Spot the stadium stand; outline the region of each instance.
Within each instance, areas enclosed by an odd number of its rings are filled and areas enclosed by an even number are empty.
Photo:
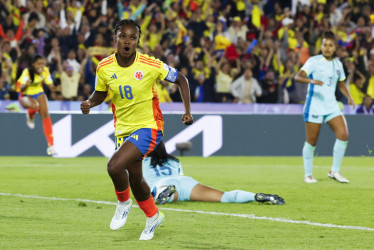
[[[286,0],[280,1],[258,0],[207,0],[162,1],[132,0],[127,1],[103,0],[99,1],[85,0],[48,1],[38,0],[0,0],[0,100],[17,100],[16,82],[22,71],[27,66],[32,55],[37,53],[46,56],[55,87],[52,91],[46,89],[49,100],[85,100],[94,88],[96,67],[99,61],[113,52],[112,35],[113,26],[119,19],[128,18],[135,20],[141,25],[143,32],[138,50],[160,59],[184,73],[190,82],[192,102],[277,103],[301,103],[305,102],[306,86],[294,82],[293,77],[302,65],[311,55],[319,54],[322,33],[329,30],[336,32],[338,46],[336,54],[344,64],[348,85],[358,104],[362,103],[365,94],[374,99],[374,0]],[[158,87],[164,102],[181,102],[179,94],[173,85],[163,81]],[[347,103],[342,94],[336,93],[339,102]],[[69,76],[74,77],[74,84],[66,84]],[[231,88],[233,81],[241,81],[235,88]]]

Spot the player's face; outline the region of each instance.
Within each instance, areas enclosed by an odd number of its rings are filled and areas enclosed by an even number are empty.
[[[137,28],[132,25],[125,25],[120,28],[115,37],[115,41],[117,46],[117,50],[120,56],[124,57],[128,57],[132,55],[136,52],[136,48],[138,44],[139,40],[139,33]]]
[[[39,58],[41,59],[38,59],[32,64],[34,69],[37,74],[41,74],[43,71],[44,65],[45,67],[45,60],[43,58]]]
[[[321,49],[322,53],[322,55],[326,57],[327,58],[332,58],[334,53],[336,50],[336,48],[335,41],[331,39],[326,39],[325,37],[322,41]]]

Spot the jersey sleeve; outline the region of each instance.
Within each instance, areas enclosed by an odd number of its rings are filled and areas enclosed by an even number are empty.
[[[170,82],[175,83],[176,80],[178,75],[178,71],[174,68],[165,63],[161,63],[163,64],[161,68],[160,69],[160,80],[165,80]]]
[[[24,69],[19,79],[18,78],[18,82],[22,85],[25,85],[30,78],[28,69],[26,69],[28,68]]]
[[[53,82],[49,69],[46,67],[44,67],[43,71],[42,75],[43,73],[44,83],[48,85],[54,84],[53,83]]]
[[[343,81],[347,78],[346,77],[344,70],[343,65],[340,61],[337,62],[339,62],[338,66],[339,64],[339,73],[338,71],[339,79],[338,77],[339,81]]]
[[[95,80],[95,90],[100,91],[104,91],[102,92],[108,91],[108,86],[105,80],[104,75],[104,70],[102,69],[100,69],[100,62],[97,68]]]
[[[307,75],[310,75],[313,71],[314,66],[313,63],[313,59],[311,58],[309,58],[306,62],[301,68],[300,70],[301,70],[305,71]]]

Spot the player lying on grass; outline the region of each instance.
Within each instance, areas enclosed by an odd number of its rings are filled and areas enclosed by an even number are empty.
[[[286,204],[283,198],[273,194],[255,193],[240,190],[236,190],[225,192],[203,185],[191,177],[183,176],[183,172],[181,164],[177,158],[167,153],[163,141],[161,141],[155,150],[148,155],[148,157],[144,158],[142,167],[143,171],[143,175],[151,188],[152,194],[155,198],[156,202],[163,204],[167,202],[182,201],[194,201],[217,202],[221,202],[244,203],[254,201],[278,205]]]

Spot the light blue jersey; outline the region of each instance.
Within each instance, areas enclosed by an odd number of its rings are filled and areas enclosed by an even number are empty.
[[[190,196],[193,189],[199,182],[191,177],[183,176],[183,172],[181,163],[170,159],[161,166],[157,165],[154,169],[151,165],[151,159],[150,157],[144,158],[142,168],[143,176],[149,185],[153,196],[155,196],[159,188],[165,186],[174,185],[176,190],[178,193],[178,201],[185,201],[190,200]]]
[[[307,95],[306,100],[304,107],[304,115],[305,121],[308,121],[308,118],[312,117],[325,116],[331,114],[336,114],[340,112],[340,111],[335,95],[336,87],[338,82],[346,79],[342,63],[335,57],[332,61],[328,61],[323,55],[315,55],[317,56],[310,57],[300,70],[306,71],[307,77],[308,77],[314,80],[319,80],[323,82],[323,85],[321,86],[309,83]]]
[[[183,175],[183,172],[181,163],[174,160],[169,159],[168,161],[163,164],[163,166],[157,165],[156,165],[155,169],[151,164],[151,157],[147,157],[143,159],[142,167],[143,175],[147,182],[151,188],[159,181],[167,177],[174,177],[178,176]]]

